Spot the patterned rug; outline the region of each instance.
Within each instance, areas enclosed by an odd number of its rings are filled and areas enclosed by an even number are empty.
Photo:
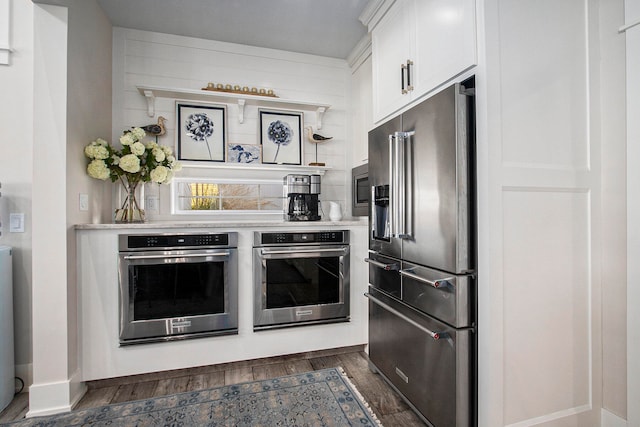
[[[309,426],[382,426],[341,368],[332,368],[268,380],[257,381],[205,390],[189,392],[162,397],[112,405],[45,417],[36,417],[8,424],[12,426],[45,426],[49,427],[78,426],[185,426],[236,427]]]

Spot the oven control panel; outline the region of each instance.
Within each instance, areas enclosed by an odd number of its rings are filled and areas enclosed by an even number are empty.
[[[234,239],[236,233],[207,233],[197,234],[158,234],[124,235],[120,235],[120,250],[162,249],[185,248],[220,247],[232,247],[237,246],[237,238]]]
[[[329,243],[334,244],[348,243],[348,231],[340,230],[329,230],[331,231],[309,232],[275,232],[261,233],[257,234],[255,244],[260,245],[287,244],[325,244]]]

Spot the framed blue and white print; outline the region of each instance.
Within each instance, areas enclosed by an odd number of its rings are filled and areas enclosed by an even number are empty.
[[[228,152],[227,161],[228,163],[259,164],[260,160],[261,146],[259,145],[247,144],[240,144],[228,143]]]
[[[277,164],[302,165],[302,141],[303,113],[298,112],[263,110],[259,110],[260,144],[262,147],[262,164]]]
[[[224,162],[226,153],[225,147],[226,139],[226,106],[176,102],[178,130],[177,128],[177,159],[185,161],[201,161]]]

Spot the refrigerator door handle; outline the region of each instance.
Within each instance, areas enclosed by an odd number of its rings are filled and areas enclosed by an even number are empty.
[[[399,132],[389,135],[390,181],[390,203],[391,207],[390,224],[391,236],[402,239],[408,239],[412,237],[412,202],[413,201],[411,160],[407,162],[405,151],[408,147],[410,154],[412,151],[410,145],[414,132]]]
[[[389,212],[388,218],[389,230],[390,237],[396,237],[396,201],[397,197],[396,176],[395,160],[394,155],[396,151],[397,141],[397,136],[400,132],[396,132],[389,135]]]
[[[397,316],[401,319],[411,324],[424,332],[430,336],[435,340],[438,340],[442,338],[447,338],[450,336],[445,332],[434,332],[415,321],[411,319],[389,305],[383,302],[369,293],[364,293],[365,298],[366,297],[374,303],[380,306],[393,314]]]
[[[455,287],[452,284],[453,278],[444,278],[435,280],[431,280],[418,275],[412,272],[413,268],[408,269],[403,269],[399,270],[399,274],[412,279],[429,285],[437,289],[451,288]]]
[[[395,270],[399,270],[399,264],[397,263],[383,263],[373,259],[369,258],[365,258],[364,261],[374,266],[382,269],[388,271]]]

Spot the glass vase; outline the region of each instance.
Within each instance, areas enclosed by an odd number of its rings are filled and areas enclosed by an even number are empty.
[[[144,188],[144,183],[139,181],[133,182],[126,180],[121,180],[121,187],[123,200],[118,209],[116,207],[114,219],[116,223],[141,223],[145,221],[145,213],[143,204],[144,198],[143,190]]]

